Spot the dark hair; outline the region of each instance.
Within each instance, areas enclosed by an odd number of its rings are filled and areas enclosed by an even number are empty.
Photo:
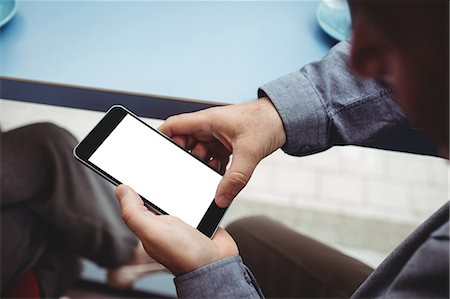
[[[362,13],[389,38],[395,43],[399,45],[407,45],[409,42],[419,38],[430,37],[435,34],[437,38],[441,38],[443,43],[448,45],[449,25],[449,0],[348,0],[352,15],[358,13]]]

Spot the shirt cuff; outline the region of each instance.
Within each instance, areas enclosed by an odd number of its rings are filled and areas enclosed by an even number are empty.
[[[258,93],[258,97],[268,97],[276,108],[282,120],[286,135],[286,142],[282,149],[287,153],[293,155],[305,155],[324,150],[329,147],[328,142],[327,129],[329,120],[324,106],[322,100],[307,77],[298,70],[266,84],[259,88]]]
[[[254,277],[248,268],[244,265],[240,256],[235,256],[226,258],[199,268],[195,270],[179,276],[174,279],[178,296],[184,298],[263,298],[262,293]]]

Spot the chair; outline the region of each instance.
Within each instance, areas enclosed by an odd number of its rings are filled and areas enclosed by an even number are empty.
[[[40,293],[39,285],[35,274],[31,268],[23,274],[10,285],[3,294],[2,293],[3,298],[22,298],[26,299],[37,298],[41,298]]]

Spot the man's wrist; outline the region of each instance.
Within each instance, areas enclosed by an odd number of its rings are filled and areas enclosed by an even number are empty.
[[[286,142],[286,135],[283,123],[281,118],[277,110],[270,99],[267,97],[262,97],[258,99],[259,104],[268,112],[264,114],[267,115],[273,124],[274,135],[273,133],[273,135],[275,139],[274,140],[276,147],[277,148],[281,148]]]

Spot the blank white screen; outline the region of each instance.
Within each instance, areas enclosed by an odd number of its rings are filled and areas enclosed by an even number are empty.
[[[138,193],[169,214],[177,217],[194,227],[197,227],[213,200],[218,184],[221,179],[220,175],[161,136],[130,115],[126,115],[125,117],[88,160],[121,182],[130,186]]]

